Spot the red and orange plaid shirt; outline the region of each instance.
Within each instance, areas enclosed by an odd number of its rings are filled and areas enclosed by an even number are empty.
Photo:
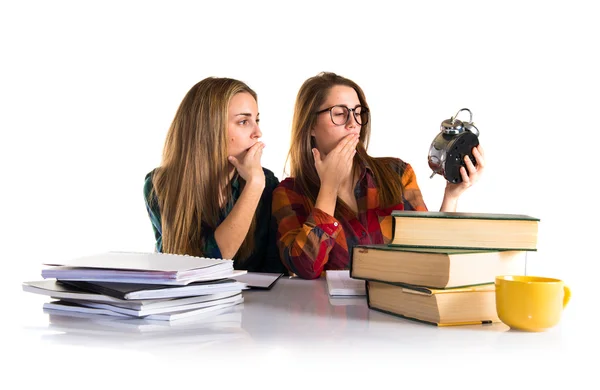
[[[308,207],[309,201],[294,185],[294,178],[288,178],[281,182],[274,191],[272,211],[278,225],[277,240],[278,249],[283,263],[289,271],[305,279],[314,279],[319,277],[324,270],[349,269],[349,252],[355,245],[366,244],[386,244],[391,241],[392,227],[391,212],[395,210],[414,210],[423,211],[427,210],[417,183],[416,176],[411,166],[398,158],[393,168],[398,174],[404,190],[402,203],[386,208],[379,208],[379,192],[370,167],[363,166],[355,190],[358,208],[358,214],[345,215],[342,219],[338,219],[317,208]]]

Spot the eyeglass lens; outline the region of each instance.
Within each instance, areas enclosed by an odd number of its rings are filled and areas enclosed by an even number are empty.
[[[344,106],[334,106],[331,110],[331,119],[335,125],[345,125],[350,118],[349,115],[349,109]],[[368,119],[368,111],[360,106],[358,106],[352,110],[355,118],[358,124],[363,125],[367,123]]]

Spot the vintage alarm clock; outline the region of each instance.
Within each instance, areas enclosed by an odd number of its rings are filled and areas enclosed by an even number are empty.
[[[428,163],[433,172],[430,178],[437,174],[441,175],[448,181],[452,183],[459,183],[463,181],[460,174],[460,167],[465,166],[464,157],[467,154],[475,166],[477,162],[472,154],[472,149],[479,145],[479,131],[472,122],[472,112],[467,108],[463,108],[458,111],[456,115],[442,122],[440,128],[440,132],[435,138],[430,146],[428,158]],[[463,110],[469,112],[470,117],[468,122],[458,120],[457,117]]]

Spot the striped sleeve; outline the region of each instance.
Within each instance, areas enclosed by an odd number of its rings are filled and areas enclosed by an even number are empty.
[[[320,276],[328,260],[329,254],[335,243],[335,239],[342,229],[341,225],[337,219],[317,208],[307,209],[305,199],[302,195],[293,190],[292,179],[288,178],[277,187],[273,193],[273,204],[272,211],[277,223],[277,246],[283,263],[289,271],[305,279],[314,279]]]
[[[404,198],[404,206],[405,210],[427,211],[427,208],[423,199],[420,189],[418,185],[416,176],[414,171],[410,164],[406,163],[401,179],[402,185],[404,192],[403,196]]]

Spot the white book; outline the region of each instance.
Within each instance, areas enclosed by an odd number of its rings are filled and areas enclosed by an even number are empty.
[[[235,278],[247,273],[247,270],[230,270],[211,273],[207,273],[203,275],[181,276],[175,279],[160,272],[126,271],[121,271],[98,269],[91,269],[56,266],[42,270],[42,276],[47,279],[52,278],[62,280],[104,282],[111,282],[141,284],[180,285],[186,285],[196,282],[211,281],[228,278]]]
[[[107,303],[118,306],[138,310],[145,308],[162,308],[207,301],[217,299],[239,293],[247,287],[243,284],[239,283],[233,284],[217,284],[223,288],[217,289],[213,293],[209,293],[187,296],[185,291],[192,289],[202,289],[202,286],[196,285],[192,285],[184,286],[184,292],[175,289],[171,286],[164,291],[164,295],[175,295],[175,297],[169,297],[145,299],[121,299],[114,295],[124,294],[122,289],[120,293],[114,292],[113,296],[107,295],[108,289],[102,289],[98,286],[94,285],[95,291],[85,289],[86,285],[89,289],[92,284],[86,283],[82,283],[83,289],[67,284],[69,282],[62,282],[54,280],[43,280],[41,281],[31,281],[22,283],[22,290],[28,292],[48,296],[55,299],[60,299],[77,303],[88,301],[102,303]],[[116,286],[110,283],[110,286]],[[141,286],[137,284],[133,286]]]
[[[213,294],[208,296],[194,297],[195,299],[204,298],[196,302],[166,307],[143,307],[138,309],[125,307],[118,305],[86,301],[78,301],[66,300],[66,301],[89,307],[107,309],[119,313],[137,317],[144,317],[155,314],[165,314],[186,311],[223,304],[237,301],[241,296],[241,291],[235,292]]]
[[[240,296],[234,301],[201,308],[171,313],[158,314],[150,315],[143,318],[151,320],[162,320],[171,321],[183,319],[188,319],[200,314],[213,311],[219,310],[225,308],[233,306],[244,303],[244,298],[240,293]]]
[[[149,315],[142,318],[150,320],[173,321],[186,318],[190,318],[196,315],[231,307],[235,305],[243,303],[244,299],[240,294],[240,297],[231,302],[189,310],[180,311],[171,313],[155,314]],[[129,315],[116,312],[115,311],[103,308],[82,306],[70,302],[60,301],[46,302],[43,306],[44,310],[66,311],[79,313],[98,314],[122,318],[136,318]]]
[[[49,309],[81,313],[88,313],[99,314],[108,316],[112,316],[124,318],[130,318],[132,317],[125,314],[117,313],[113,311],[107,309],[95,308],[91,308],[83,306],[73,303],[60,300],[55,301],[47,302],[46,301],[43,305],[44,310]]]
[[[232,260],[160,253],[124,252],[107,252],[94,255],[81,257],[60,262],[43,263],[49,268],[42,270],[42,277],[69,280],[108,281],[132,283],[157,284],[171,284],[182,285],[197,281],[215,280],[245,273],[246,271],[234,271]]]
[[[44,313],[49,315],[50,328],[60,331],[71,331],[87,333],[97,332],[102,333],[115,333],[120,332],[147,333],[166,332],[170,335],[184,331],[191,331],[204,328],[240,328],[242,323],[242,304],[202,313],[176,321],[162,321],[131,317],[124,318],[90,313],[81,313],[69,311],[50,309],[44,309]]]
[[[99,302],[116,303],[129,302],[129,301],[110,296],[88,291],[85,291],[59,282],[55,280],[44,280],[40,281],[30,281],[21,283],[23,291],[48,296],[57,299],[69,298],[71,299],[86,300]],[[140,305],[153,302],[158,302],[158,299],[153,299],[151,300],[139,300],[134,302]],[[167,300],[171,298],[163,298],[162,300]]]
[[[145,300],[119,300],[119,302],[103,302],[96,300],[85,300],[70,298],[65,298],[51,297],[56,299],[60,299],[64,301],[71,302],[83,305],[87,302],[99,303],[103,303],[118,307],[139,311],[144,310],[148,310],[167,309],[180,306],[193,304],[203,302],[207,302],[229,297],[241,293],[242,290],[233,290],[233,291],[211,294],[177,298],[167,299]]]
[[[326,278],[328,290],[330,296],[366,296],[365,281],[351,278],[349,275],[349,270],[326,270]]]
[[[231,277],[240,282],[247,284],[249,288],[260,289],[264,289],[268,290],[272,288],[282,275],[283,277],[283,273],[269,273],[253,272],[249,272],[242,275]]]
[[[144,300],[166,298],[178,298],[214,294],[224,292],[230,292],[243,290],[248,288],[246,284],[230,279],[222,279],[222,280],[206,282],[199,282],[182,286],[159,285],[153,284],[136,284],[126,283],[104,282],[72,281],[67,280],[60,282],[84,290],[114,297],[123,300]]]

